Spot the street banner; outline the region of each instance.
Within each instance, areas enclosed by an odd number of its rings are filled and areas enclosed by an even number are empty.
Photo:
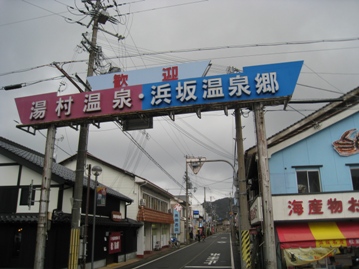
[[[120,87],[113,87],[109,89],[58,96],[56,92],[32,96],[21,97],[15,99],[21,123],[27,125],[37,126],[53,124],[57,126],[65,126],[82,122],[99,122],[112,121],[116,119],[130,117],[139,113],[154,116],[162,116],[166,114],[181,114],[201,111],[212,111],[226,108],[231,109],[241,104],[246,105],[255,102],[266,102],[277,105],[288,101],[293,93],[304,61],[292,62],[245,67],[242,73],[227,74],[207,77],[200,77],[181,80],[164,81],[139,85]]]

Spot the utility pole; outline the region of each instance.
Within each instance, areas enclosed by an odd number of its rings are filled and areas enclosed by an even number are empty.
[[[263,108],[263,103],[255,103],[253,106],[255,118],[255,123],[257,142],[257,149],[259,169],[260,183],[260,187],[262,199],[262,203],[264,220],[263,228],[264,232],[264,242],[265,256],[264,267],[268,269],[276,269],[277,267],[275,239],[274,225],[273,218],[273,211],[272,198],[269,174],[268,158],[267,141],[266,139],[265,124]]]
[[[206,187],[204,187],[204,207],[203,205],[204,211],[203,209],[204,213],[203,214],[205,219],[206,219],[206,215],[205,217],[206,213]]]
[[[237,151],[238,167],[237,174],[239,197],[238,196],[239,208],[239,231],[241,250],[241,268],[250,268],[251,264],[250,258],[250,250],[249,231],[250,227],[249,218],[248,202],[247,197],[247,187],[245,175],[244,155],[243,136],[242,131],[241,116],[240,109],[236,108],[235,111],[235,119],[236,137]]]
[[[82,202],[83,184],[84,173],[86,161],[87,153],[88,136],[89,126],[86,122],[80,126],[80,130],[78,146],[76,169],[75,182],[73,201],[72,213],[71,228],[70,243],[69,252],[68,269],[77,269],[78,265],[80,242],[80,233],[81,211]],[[96,58],[96,50],[98,26],[98,16],[96,11],[93,20],[92,34],[92,38],[90,48],[89,60],[87,73],[87,77],[91,76],[93,75],[95,56]],[[100,0],[96,0],[95,11],[99,10],[101,6]]]
[[[34,266],[35,269],[43,269],[45,261],[45,253],[47,234],[47,217],[50,193],[50,187],[52,171],[53,158],[55,141],[56,133],[56,127],[52,124],[48,129],[47,133],[45,153],[43,167],[42,184],[41,189],[39,210],[36,243]]]
[[[185,231],[186,235],[185,236],[185,240],[186,244],[189,244],[189,210],[189,196],[188,192],[189,188],[188,179],[189,179],[188,174],[188,170],[187,155],[186,157],[186,168],[185,172],[186,194],[186,227]]]

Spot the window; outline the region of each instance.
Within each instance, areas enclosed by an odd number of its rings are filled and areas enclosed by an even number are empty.
[[[35,189],[32,189],[32,194],[30,198],[30,189],[29,187],[24,187],[22,188],[21,188],[20,205],[29,205],[29,202],[31,198],[31,205],[34,205],[35,193]]]
[[[160,201],[156,198],[152,197],[152,206],[151,208],[155,210],[160,211]]]
[[[321,191],[320,184],[319,170],[315,169],[311,169],[311,170],[296,170],[298,188],[298,192],[301,193],[312,193],[319,192]]]
[[[161,210],[162,212],[166,212],[167,214],[168,210],[168,203],[167,203],[163,201],[161,201]]]
[[[148,208],[152,207],[151,206],[151,199],[149,195],[145,194],[143,194],[143,198],[145,202],[145,206]]]
[[[166,212],[167,214],[168,210],[168,203],[150,195],[144,193],[143,196],[144,201],[145,199],[145,206],[148,208],[153,209],[159,211]]]
[[[353,186],[353,190],[359,190],[359,167],[352,167],[350,168],[352,180]]]

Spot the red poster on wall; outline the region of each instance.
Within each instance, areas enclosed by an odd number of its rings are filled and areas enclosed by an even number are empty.
[[[111,232],[109,238],[109,254],[111,254],[121,252],[121,233],[119,232]]]

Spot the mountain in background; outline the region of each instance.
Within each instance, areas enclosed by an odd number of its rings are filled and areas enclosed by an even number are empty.
[[[231,198],[225,198],[210,202],[206,202],[204,206],[204,207],[206,211],[209,215],[214,217],[213,219],[219,220],[228,219],[230,218],[230,213],[232,210],[233,200],[235,199]]]

